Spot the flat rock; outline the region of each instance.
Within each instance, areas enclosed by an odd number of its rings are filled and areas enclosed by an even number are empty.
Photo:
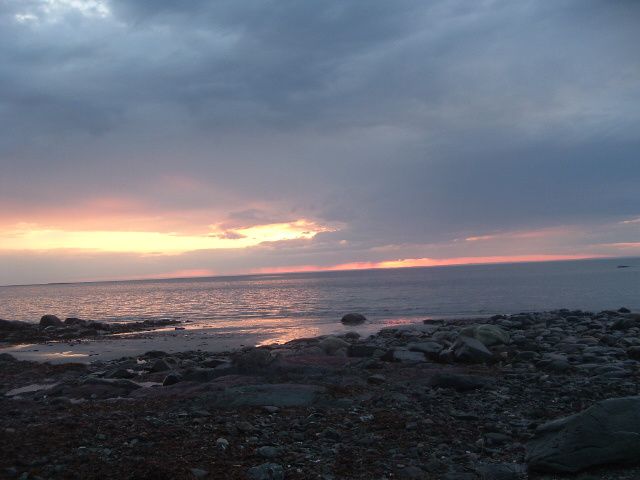
[[[634,396],[609,399],[598,402],[583,412],[547,423],[537,428],[536,435],[527,445],[526,462],[532,470],[552,472],[577,472],[598,465],[638,462],[640,458],[640,397]]]
[[[480,376],[449,373],[437,373],[429,379],[428,384],[433,387],[450,388],[460,392],[473,390],[482,388],[492,383],[489,379]]]
[[[284,407],[307,406],[312,404],[317,401],[321,394],[325,392],[325,388],[320,386],[300,384],[261,384],[259,385],[251,385],[228,388],[221,392],[212,394],[211,400],[214,406],[222,407],[257,406],[269,406]]]
[[[411,343],[407,345],[408,350],[418,352],[422,352],[427,356],[431,358],[436,358],[443,349],[442,345],[436,342],[429,341],[427,342],[423,342]]]
[[[457,361],[469,363],[481,363],[489,361],[493,359],[493,355],[491,351],[489,351],[485,345],[477,339],[462,335],[458,337],[452,348],[454,359]]]

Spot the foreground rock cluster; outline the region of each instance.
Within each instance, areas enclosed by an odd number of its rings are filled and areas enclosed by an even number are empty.
[[[627,479],[640,478],[640,399],[637,395],[640,366],[640,315],[622,309],[597,313],[566,310],[495,317],[481,320],[433,321],[384,330],[365,339],[354,332],[345,335],[296,340],[288,343],[221,354],[194,352],[170,354],[154,350],[136,358],[84,365],[53,365],[19,362],[7,355],[0,355],[0,478],[92,478],[171,479],[178,478],[317,479],[553,479],[580,471],[579,478]]]

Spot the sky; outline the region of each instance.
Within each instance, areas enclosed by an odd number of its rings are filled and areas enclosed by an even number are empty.
[[[633,0],[433,0],[216,0],[1,0],[0,5],[0,284],[55,282],[582,258],[640,256],[640,2]]]

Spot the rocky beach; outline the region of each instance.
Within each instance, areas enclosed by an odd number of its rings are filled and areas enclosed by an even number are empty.
[[[390,328],[366,337],[353,332],[223,352],[197,350],[171,353],[157,350],[114,360],[57,364],[22,361],[7,353],[0,354],[0,478],[33,479],[169,479],[220,478],[260,480],[291,479],[401,479],[496,480],[576,478],[581,479],[640,479],[640,315],[622,308],[598,313],[574,310],[499,315],[482,319],[433,320]],[[104,337],[165,327],[183,328],[176,324],[142,322],[118,325],[45,315],[39,324],[0,320],[2,346]],[[365,321],[357,316],[346,316],[345,323]]]

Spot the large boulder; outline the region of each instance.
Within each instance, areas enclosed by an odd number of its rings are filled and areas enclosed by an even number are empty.
[[[357,313],[348,313],[342,317],[341,322],[346,325],[358,325],[363,323],[367,320],[365,316],[361,314]]]
[[[503,344],[507,344],[511,341],[508,333],[497,325],[484,324],[467,327],[461,330],[461,334],[478,340],[486,346],[491,346]]]
[[[473,338],[462,335],[461,334],[451,348],[454,360],[467,363],[481,363],[490,361],[493,359],[493,355],[482,342],[474,338]]]
[[[340,338],[333,336],[329,336],[322,339],[318,344],[325,354],[332,355],[342,349],[347,349],[350,344],[344,340]]]
[[[41,317],[39,325],[44,328],[47,327],[51,326],[56,327],[62,326],[63,324],[62,320],[56,316],[54,315],[48,314]]]
[[[640,460],[640,396],[607,399],[597,403],[580,413],[556,420],[538,427],[536,435],[527,445],[526,461],[532,470],[551,472],[577,472],[594,466],[608,464],[635,463]]]

